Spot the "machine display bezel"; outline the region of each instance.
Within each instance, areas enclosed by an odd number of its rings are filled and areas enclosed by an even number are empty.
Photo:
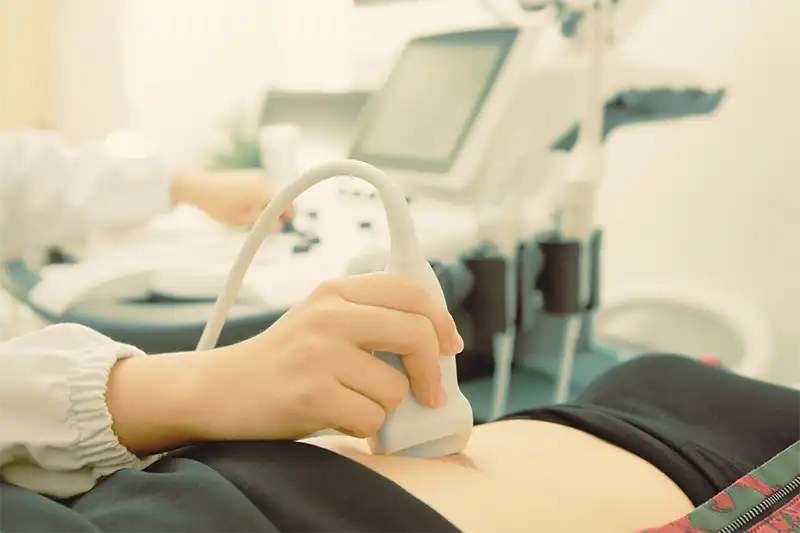
[[[450,171],[456,162],[474,126],[481,111],[486,104],[519,34],[518,28],[484,28],[475,30],[463,31],[422,37],[413,40],[407,45],[406,50],[414,46],[461,46],[490,45],[497,46],[499,53],[487,76],[479,97],[476,101],[465,124],[449,154],[445,158],[401,157],[384,155],[377,153],[364,151],[362,147],[365,140],[369,138],[373,118],[382,105],[385,105],[385,91],[380,91],[372,97],[361,118],[362,124],[352,146],[350,157],[378,166],[411,171],[444,174]],[[404,50],[386,81],[386,87],[390,87],[397,77],[404,74],[404,62],[408,56]]]

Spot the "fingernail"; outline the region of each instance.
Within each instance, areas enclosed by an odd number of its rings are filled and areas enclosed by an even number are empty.
[[[456,329],[454,332],[453,340],[451,341],[451,345],[453,349],[454,353],[458,354],[464,350],[465,345],[463,339]]]

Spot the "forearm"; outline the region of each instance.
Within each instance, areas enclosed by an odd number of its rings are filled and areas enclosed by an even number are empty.
[[[177,170],[172,172],[170,191],[172,200],[174,204],[178,204],[199,205],[201,198],[201,193],[199,180],[188,171],[182,170]]]
[[[213,384],[207,376],[213,373],[212,367],[217,359],[226,357],[224,352],[238,348],[228,347],[201,353],[193,352],[159,355],[121,360],[111,369],[106,396],[106,403],[113,422],[113,430],[122,445],[138,456],[157,453],[206,440],[208,436],[204,428],[208,400],[212,393]]]

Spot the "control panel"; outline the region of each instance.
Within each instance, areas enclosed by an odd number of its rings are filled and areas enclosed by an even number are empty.
[[[31,302],[58,315],[86,299],[136,299],[157,293],[171,298],[213,299],[223,287],[231,266],[247,235],[247,231],[224,227],[193,208],[180,207],[139,230],[105,240],[98,240],[70,252],[79,259],[76,263],[42,268],[40,282],[31,292]],[[344,176],[324,182],[306,191],[296,202],[296,216],[292,223],[265,239],[245,278],[240,298],[262,305],[266,311],[283,311],[305,297],[322,281],[339,276],[382,270],[387,263],[390,244],[388,226],[380,198],[373,186]],[[477,219],[470,209],[409,198],[422,247],[431,261],[452,262],[478,242]]]

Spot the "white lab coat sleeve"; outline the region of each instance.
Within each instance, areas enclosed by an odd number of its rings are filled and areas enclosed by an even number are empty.
[[[3,481],[38,493],[59,497],[70,497],[90,490],[99,479],[123,468],[144,468],[158,457],[139,458],[122,446],[112,430],[112,420],[104,399],[111,367],[121,358],[145,355],[140,350],[114,341],[91,329],[75,324],[57,324],[0,344],[0,477]]]
[[[126,229],[143,223],[159,214],[169,211],[172,205],[170,169],[146,140],[121,135],[111,136],[104,141],[88,145],[76,150],[69,149],[55,133],[42,131],[22,131],[0,134],[0,260],[40,251],[69,239],[81,239],[96,231]]]

